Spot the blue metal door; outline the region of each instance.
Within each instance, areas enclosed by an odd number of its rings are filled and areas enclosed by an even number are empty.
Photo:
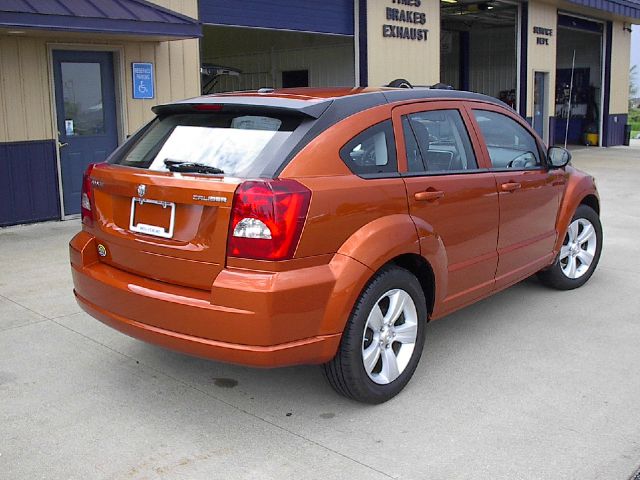
[[[80,213],[80,199],[82,183],[82,175],[88,164],[103,161],[118,146],[118,135],[114,79],[113,56],[112,52],[75,51],[53,51],[53,62],[58,135],[61,166],[64,211],[65,215]]]

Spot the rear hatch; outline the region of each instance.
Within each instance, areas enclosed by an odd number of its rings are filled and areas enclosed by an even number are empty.
[[[213,281],[225,263],[228,231],[234,192],[244,179],[270,177],[296,144],[300,129],[307,130],[310,119],[297,112],[276,111],[268,109],[245,111],[241,108],[216,105],[200,105],[201,111],[183,104],[175,111],[167,108],[153,121],[130,139],[103,164],[96,165],[90,173],[93,219],[92,231],[105,250],[101,260],[117,268],[142,276],[178,285],[209,290]]]

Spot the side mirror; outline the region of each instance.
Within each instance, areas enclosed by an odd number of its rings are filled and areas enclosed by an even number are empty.
[[[571,159],[571,155],[569,151],[561,147],[552,146],[548,148],[547,156],[549,163],[552,168],[560,168],[565,167],[569,163]]]

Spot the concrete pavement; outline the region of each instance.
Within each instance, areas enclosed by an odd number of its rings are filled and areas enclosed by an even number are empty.
[[[596,175],[601,194],[605,243],[599,270],[583,288],[569,292],[551,291],[532,279],[428,326],[425,353],[413,379],[403,394],[381,406],[364,406],[339,397],[327,386],[318,367],[257,370],[191,358],[134,340],[106,327],[80,311],[73,298],[66,244],[79,227],[76,221],[0,229],[0,479],[159,479],[386,479],[627,479],[640,464],[640,233],[640,148],[587,149],[574,151],[574,164]]]

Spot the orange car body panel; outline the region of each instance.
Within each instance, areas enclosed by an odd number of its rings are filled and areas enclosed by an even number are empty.
[[[70,243],[70,257],[76,297],[84,311],[128,335],[185,353],[235,363],[267,367],[328,362],[335,354],[345,325],[357,299],[377,270],[400,255],[422,256],[433,272],[434,301],[429,318],[439,318],[516,282],[551,264],[557,255],[573,212],[588,194],[598,197],[592,178],[568,166],[564,169],[508,172],[491,172],[488,153],[471,111],[474,107],[496,110],[524,124],[517,115],[493,104],[460,100],[435,99],[402,101],[370,108],[335,123],[301,149],[277,176],[296,180],[313,192],[304,228],[292,260],[268,261],[228,257],[226,252],[233,193],[242,180],[200,175],[179,175],[104,164],[93,169],[94,217]],[[458,109],[466,125],[479,168],[485,170],[457,175],[408,175],[401,116],[413,112],[440,108]],[[393,120],[399,175],[386,178],[364,179],[352,173],[340,157],[339,149],[365,128],[385,120]],[[177,204],[173,239],[153,238],[130,231],[132,204],[138,184],[146,184],[148,197]],[[294,89],[274,96],[312,101],[381,89]],[[142,218],[159,226],[167,222],[167,213],[152,205],[136,205]],[[519,191],[500,191],[501,183],[520,182]],[[421,192],[443,191],[443,197],[425,200]],[[224,198],[214,206],[193,196]],[[98,244],[103,245],[106,256],[98,256]]]

